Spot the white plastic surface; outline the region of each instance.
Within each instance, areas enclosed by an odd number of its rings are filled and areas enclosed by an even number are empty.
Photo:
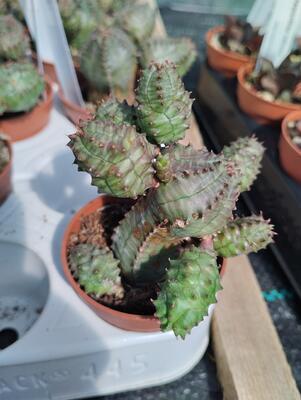
[[[0,209],[0,265],[1,271],[0,300],[9,293],[13,301],[29,301],[32,310],[39,310],[35,317],[30,314],[26,323],[16,317],[14,327],[20,335],[20,339],[0,352],[0,400],[53,400],[74,399],[140,388],[165,383],[175,379],[186,373],[199,361],[206,349],[209,337],[209,323],[214,306],[210,306],[210,314],[184,341],[175,338],[172,333],[138,333],[123,331],[108,324],[96,316],[79,298],[65,280],[60,263],[60,247],[64,229],[75,211],[97,195],[96,189],[90,186],[90,179],[87,174],[78,172],[70,150],[66,146],[68,139],[66,135],[74,132],[74,126],[57,111],[53,109],[49,125],[39,135],[14,145],[14,192]],[[0,330],[6,328],[0,320]],[[7,292],[1,291],[4,286]]]

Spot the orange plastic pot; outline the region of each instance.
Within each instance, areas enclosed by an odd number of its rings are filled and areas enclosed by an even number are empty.
[[[49,78],[45,78],[45,98],[38,103],[31,111],[7,118],[0,118],[0,131],[1,131],[9,136],[13,142],[19,141],[33,136],[41,131],[48,123],[53,102],[53,92],[51,83]]]
[[[10,155],[9,161],[5,166],[1,173],[0,174],[0,205],[4,203],[4,202],[11,192],[12,190],[11,178],[12,168],[12,148],[10,142],[11,141],[7,141],[8,151],[9,149],[9,157]]]
[[[53,63],[45,61],[43,61],[44,73],[48,76],[51,81],[51,82],[59,84],[59,81],[57,75],[55,66]]]
[[[44,73],[49,79],[52,83],[56,83],[59,84],[59,82],[56,71],[55,65],[51,62],[43,60],[42,62],[43,64]],[[37,61],[37,56],[35,52],[32,53],[32,58],[35,63],[37,64],[38,60]]]
[[[221,33],[225,30],[224,26],[217,26],[207,31],[205,39],[206,40],[207,56],[209,65],[214,69],[221,73],[227,77],[232,77],[236,76],[237,72],[241,66],[245,65],[251,62],[252,58],[249,56],[243,55],[217,47],[214,43],[214,39]]]
[[[80,120],[87,120],[92,118],[92,114],[86,109],[81,107],[74,103],[70,101],[64,96],[63,92],[60,87],[58,94],[58,95],[62,104],[66,114],[71,121],[75,124],[77,125],[78,124]]]
[[[296,104],[277,101],[272,102],[264,99],[261,96],[254,88],[246,83],[246,78],[252,71],[254,67],[254,64],[248,64],[240,68],[237,75],[238,81],[237,92],[238,102],[241,109],[261,124],[267,124],[281,121],[289,113],[293,111],[301,110],[301,106]]]
[[[90,214],[108,205],[120,203],[120,199],[115,198],[106,195],[102,195],[88,203],[75,214],[69,224],[64,234],[62,245],[61,258],[64,273],[69,283],[81,299],[101,318],[112,325],[128,331],[143,332],[153,332],[160,331],[160,324],[158,319],[154,316],[146,316],[126,313],[115,310],[99,303],[86,294],[72,276],[68,263],[67,254],[69,239],[72,234],[79,232],[80,226],[81,218]],[[222,262],[221,275],[223,275],[225,268],[225,261]]]
[[[293,144],[288,131],[288,125],[289,121],[301,120],[301,110],[299,111],[293,112],[287,115],[285,119],[282,121],[281,130],[281,134],[279,144],[279,153],[280,161],[284,170],[294,179],[300,183],[301,183],[301,150],[297,146]]]

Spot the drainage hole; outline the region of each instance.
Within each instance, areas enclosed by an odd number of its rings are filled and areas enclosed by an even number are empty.
[[[1,331],[0,332],[0,350],[2,350],[8,347],[18,340],[19,336],[17,331],[15,329],[11,328],[6,328]]]

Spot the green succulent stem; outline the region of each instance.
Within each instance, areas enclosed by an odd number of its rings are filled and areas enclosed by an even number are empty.
[[[213,240],[214,248],[218,255],[222,257],[231,257],[243,254],[248,254],[251,252],[256,252],[264,248],[269,244],[273,242],[273,237],[274,233],[272,227],[269,222],[269,220],[264,220],[262,216],[253,216],[250,217],[238,218],[228,223],[221,231],[216,233]]]
[[[182,254],[176,260],[171,260],[167,269],[167,276],[165,281],[162,285],[158,298],[154,302],[156,309],[156,315],[159,319],[163,331],[173,330],[176,336],[185,338],[186,334],[191,332],[191,329],[199,324],[208,314],[208,310],[210,305],[216,302],[216,293],[222,289],[220,282],[215,252],[201,249],[194,246],[183,250]]]
[[[110,295],[121,299],[124,295],[124,290],[121,284],[119,264],[118,260],[114,259],[112,252],[108,249],[103,248],[101,249],[91,244],[79,244],[70,250],[69,259],[70,268],[74,276],[85,290],[86,294],[91,294],[96,298],[100,298],[104,295]]]
[[[249,190],[256,178],[259,173],[262,159],[264,151],[263,145],[254,136],[250,138],[240,138],[228,146],[224,146],[223,153],[227,159],[234,161],[241,170],[241,177],[240,188],[241,192]]]

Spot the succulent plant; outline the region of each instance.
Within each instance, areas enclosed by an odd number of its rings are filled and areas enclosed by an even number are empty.
[[[118,90],[122,93],[127,93],[129,89],[129,85],[134,82],[137,68],[136,55],[136,48],[127,34],[123,31],[115,27],[104,29],[99,29],[93,33],[90,39],[83,47],[80,54],[80,69],[88,81],[98,90],[102,92],[107,92],[111,89]]]
[[[262,38],[259,34],[258,30],[253,28],[249,23],[243,20],[233,16],[225,16],[225,28],[223,32],[219,35],[219,41],[223,48],[244,55],[255,55],[258,51],[261,44]]]
[[[160,63],[169,60],[177,65],[177,70],[180,75],[184,75],[189,69],[196,57],[196,50],[191,40],[186,38],[149,39],[153,36],[157,11],[146,3],[138,0],[88,0],[84,2],[79,0],[59,0],[59,4],[64,26],[72,52],[78,62],[80,71],[88,84],[88,100],[93,101],[98,100],[106,93],[112,91],[117,97],[122,99],[128,97],[134,87],[137,69],[141,64],[144,69],[153,61]]]
[[[145,132],[149,140],[158,144],[167,144],[178,141],[185,136],[185,132],[188,127],[191,111],[191,106],[192,102],[182,83],[177,74],[175,65],[170,63],[162,64],[153,63],[149,69],[143,70],[137,90],[137,99],[138,105],[137,109],[138,121],[140,129]]]
[[[44,81],[32,64],[28,63],[5,63],[0,66],[0,85],[1,89],[0,94],[0,115],[7,113],[12,113],[28,111],[36,105],[44,90]]]
[[[7,144],[7,137],[2,134],[0,134],[0,174],[9,161],[10,157],[9,150]]]
[[[258,92],[262,97],[269,101],[273,101],[277,100],[285,102],[296,103],[301,103],[301,53],[298,49],[289,54],[288,56],[278,68],[274,68],[272,64],[267,60],[261,60],[259,69],[253,70],[251,74],[247,78],[247,82],[251,84]]]
[[[270,224],[260,216],[250,216],[252,217],[237,218],[230,222],[220,231],[215,234],[213,239],[214,249],[219,256],[224,257],[229,257],[236,256],[242,253],[246,253],[255,252],[266,247],[270,243],[274,233]]]
[[[88,40],[90,36],[97,27],[99,25],[104,23],[105,17],[104,11],[101,6],[104,1],[98,0],[87,0],[83,1],[77,0],[58,0],[59,7],[64,27],[69,43],[73,50],[76,49],[80,49],[83,44]]]
[[[151,36],[154,29],[155,23],[156,14],[152,8],[145,4],[137,4],[134,2],[131,4],[127,3],[116,15],[116,23],[124,29],[132,38],[138,45],[142,43]]]
[[[203,317],[207,314],[209,305],[216,302],[216,292],[222,289],[220,282],[218,268],[216,262],[216,255],[214,251],[204,250],[195,246],[191,246],[190,248],[184,249],[180,256],[174,260],[170,260],[168,269],[165,280],[161,286],[157,301],[155,299],[156,313],[161,323],[162,330],[173,330],[176,336],[185,337],[186,333],[190,330],[192,326],[196,326]]]
[[[192,102],[173,66],[169,63],[151,65],[143,74],[137,89],[137,105],[130,107],[111,98],[99,106],[95,119],[81,124],[76,133],[70,136],[69,146],[72,150],[79,169],[91,173],[92,181],[101,191],[117,197],[135,199],[132,206],[119,221],[105,247],[84,249],[70,246],[70,267],[75,277],[90,294],[101,302],[107,280],[102,281],[103,269],[112,268],[113,282],[107,293],[114,297],[117,278],[116,296],[120,291],[119,275],[122,285],[148,290],[150,286],[156,289],[153,304],[163,331],[172,329],[176,335],[183,337],[207,315],[209,305],[216,302],[216,294],[221,288],[217,258],[256,251],[272,242],[273,233],[271,225],[260,216],[253,216],[233,220],[233,213],[239,193],[248,189],[256,177],[263,151],[262,145],[254,138],[243,138],[227,147],[221,154],[214,154],[204,149],[198,150],[179,144],[178,140],[182,138],[188,125]],[[102,269],[98,278],[98,267],[94,275],[90,262]]]
[[[30,48],[29,43],[29,39],[26,33],[25,33],[23,25],[19,22],[11,15],[0,15],[0,61],[13,61],[21,59],[25,57]]]
[[[151,39],[145,43],[143,50],[142,64],[146,67],[152,62],[162,63],[167,60],[175,64],[177,68],[177,71],[180,76],[184,76],[188,71],[195,60],[197,53],[195,45],[190,38],[171,38],[166,38],[156,39]]]
[[[248,141],[248,146],[246,146],[246,141],[243,137],[238,139],[233,143],[229,146],[224,147],[223,152],[226,158],[235,162],[243,172],[241,181],[240,186],[240,191],[244,191],[249,190],[255,178],[259,173],[261,165],[261,161],[264,151],[263,146],[259,143],[255,137],[251,137]]]
[[[103,248],[98,248],[91,244],[79,244],[72,248],[69,257],[70,268],[75,274],[81,286],[83,286],[87,294],[93,294],[96,298],[108,294],[108,295],[113,294],[118,298],[123,297],[123,293],[124,291],[121,285],[120,270],[118,267],[118,261],[114,258],[112,253],[110,250]]]

